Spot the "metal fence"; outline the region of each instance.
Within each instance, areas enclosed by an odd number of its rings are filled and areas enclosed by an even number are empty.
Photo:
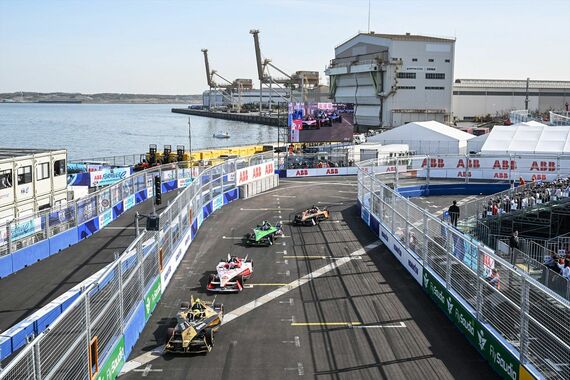
[[[374,167],[385,164],[377,160],[360,163],[358,174],[358,200],[378,220],[385,225],[402,244],[420,257],[424,268],[429,268],[443,280],[447,289],[455,291],[473,310],[478,321],[489,324],[511,345],[518,351],[520,363],[531,365],[548,379],[568,379],[568,363],[570,356],[570,303],[534,280],[470,236],[463,233],[417,206],[396,192],[384,182],[384,174],[374,173]],[[494,268],[500,279],[497,285],[489,281],[489,276]],[[390,174],[391,180],[395,174]]]
[[[82,224],[87,221],[95,218],[112,209],[118,202],[122,201],[144,189],[153,189],[153,177],[160,176],[163,182],[181,179],[189,179],[201,172],[206,167],[188,167],[188,162],[180,162],[163,165],[137,173],[113,185],[109,186],[83,197],[25,217],[16,218],[6,223],[0,224],[0,256],[5,255],[37,243]]]
[[[120,256],[103,270],[97,280],[82,290],[82,294],[66,309],[50,327],[24,347],[0,373],[0,380],[27,379],[89,379],[96,369],[100,371],[119,341],[120,346],[125,327],[143,300],[146,308],[149,295],[156,286],[160,287],[160,272],[163,264],[168,262],[183,237],[189,233],[192,221],[209,201],[226,191],[236,187],[235,174],[237,169],[274,160],[272,155],[261,155],[231,160],[204,170],[160,215],[160,232],[144,232],[136,238]]]

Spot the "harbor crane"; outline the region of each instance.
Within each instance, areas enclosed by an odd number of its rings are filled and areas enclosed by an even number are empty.
[[[241,94],[244,89],[252,89],[251,79],[237,79],[232,82],[221,75],[215,70],[210,69],[208,54],[208,49],[201,49],[204,55],[204,59],[206,71],[207,83],[210,89],[209,93],[210,99],[210,109],[211,107],[211,98],[212,88],[216,89],[216,92],[221,94],[223,98],[227,100],[231,105],[232,111],[235,104],[238,112],[241,110]],[[219,84],[213,79],[216,77],[222,80],[225,84]],[[238,94],[237,105],[234,96],[234,91],[237,91]]]
[[[249,33],[253,35],[255,49],[258,78],[260,82],[260,92],[259,107],[261,115],[263,97],[263,85],[269,86],[269,112],[271,113],[272,94],[274,93],[286,102],[290,102],[294,101],[293,90],[297,88],[300,90],[300,100],[305,102],[305,90],[310,86],[318,86],[319,82],[319,74],[315,71],[298,71],[294,74],[290,75],[272,63],[271,59],[262,59],[259,38],[260,31],[256,29],[252,29]],[[280,74],[284,77],[274,78],[270,73],[269,68],[276,70]],[[274,85],[283,91],[279,92],[272,87]]]

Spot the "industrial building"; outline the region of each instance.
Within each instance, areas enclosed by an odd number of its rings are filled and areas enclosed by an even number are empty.
[[[526,109],[525,105],[527,80],[461,79],[457,79],[453,85],[453,117],[458,120],[470,120],[487,115],[504,115],[513,110],[522,110]],[[528,84],[528,110],[541,112],[556,111],[567,111],[570,100],[570,81],[552,81],[530,80]]]
[[[67,154],[66,150],[53,151],[36,149],[16,149],[0,148],[0,222],[30,215],[37,211],[45,209],[67,201],[67,171],[66,166]]]
[[[452,89],[454,70],[455,39],[406,34],[404,35],[369,33],[359,34],[335,48],[335,55],[325,72],[330,78],[330,95],[335,103],[355,103],[355,116],[354,121],[360,131],[380,127],[394,127],[413,121],[435,120],[441,122],[449,122],[451,117],[452,103]]]
[[[264,107],[267,107],[270,102],[274,107],[279,103],[287,102],[290,95],[289,89],[282,89],[276,88],[270,89],[264,88],[261,92],[262,95],[260,100],[260,89],[254,89],[244,90],[240,92],[226,93],[221,90],[207,90],[202,93],[202,104],[208,108],[228,107],[232,104],[254,104],[257,106],[261,100]],[[319,85],[309,89],[304,89],[303,94],[298,90],[292,90],[293,99],[299,99],[303,98],[308,102],[330,102],[329,95],[329,90],[328,86]]]

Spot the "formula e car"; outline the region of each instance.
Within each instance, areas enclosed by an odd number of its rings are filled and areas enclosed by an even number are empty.
[[[243,290],[243,284],[245,280],[250,278],[253,273],[253,261],[246,256],[244,259],[236,256],[230,256],[229,253],[227,259],[222,259],[216,267],[217,274],[211,274],[207,286],[207,290],[211,292],[239,292]]]
[[[320,129],[320,124],[318,120],[311,116],[306,116],[302,121],[302,127],[304,130],[309,129]]]
[[[283,236],[283,233],[281,223],[273,225],[265,220],[262,224],[254,228],[252,233],[248,233],[245,237],[243,243],[247,246],[271,246],[277,237]]]
[[[336,111],[331,112],[327,113],[328,118],[333,122],[338,122],[338,123],[342,122],[342,116]]]
[[[320,111],[318,112],[317,112],[315,117],[316,117],[319,127],[326,126],[332,126],[332,121],[324,111]]]
[[[208,302],[192,297],[190,302],[182,302],[181,308],[176,317],[177,319],[176,326],[167,330],[166,344],[164,350],[168,353],[206,353],[212,350],[214,343],[214,332],[221,326],[223,315],[223,304],[215,304],[215,300]]]
[[[330,214],[326,207],[320,208],[316,206],[312,206],[312,207],[305,210],[301,212],[296,214],[293,221],[293,224],[298,225],[314,225],[318,224],[323,220],[329,219]]]

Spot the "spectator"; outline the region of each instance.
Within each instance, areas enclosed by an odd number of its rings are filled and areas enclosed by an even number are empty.
[[[570,281],[570,259],[566,258],[562,267],[561,268],[560,273],[565,279]]]
[[[457,222],[460,214],[460,210],[458,206],[457,207],[457,202],[454,200],[452,205],[449,207],[448,212],[450,216],[451,222],[452,225],[456,227],[457,227]]]
[[[517,252],[519,248],[519,241],[518,232],[519,231],[515,230],[509,239],[509,244],[512,261],[512,264],[516,264],[517,254]]]

